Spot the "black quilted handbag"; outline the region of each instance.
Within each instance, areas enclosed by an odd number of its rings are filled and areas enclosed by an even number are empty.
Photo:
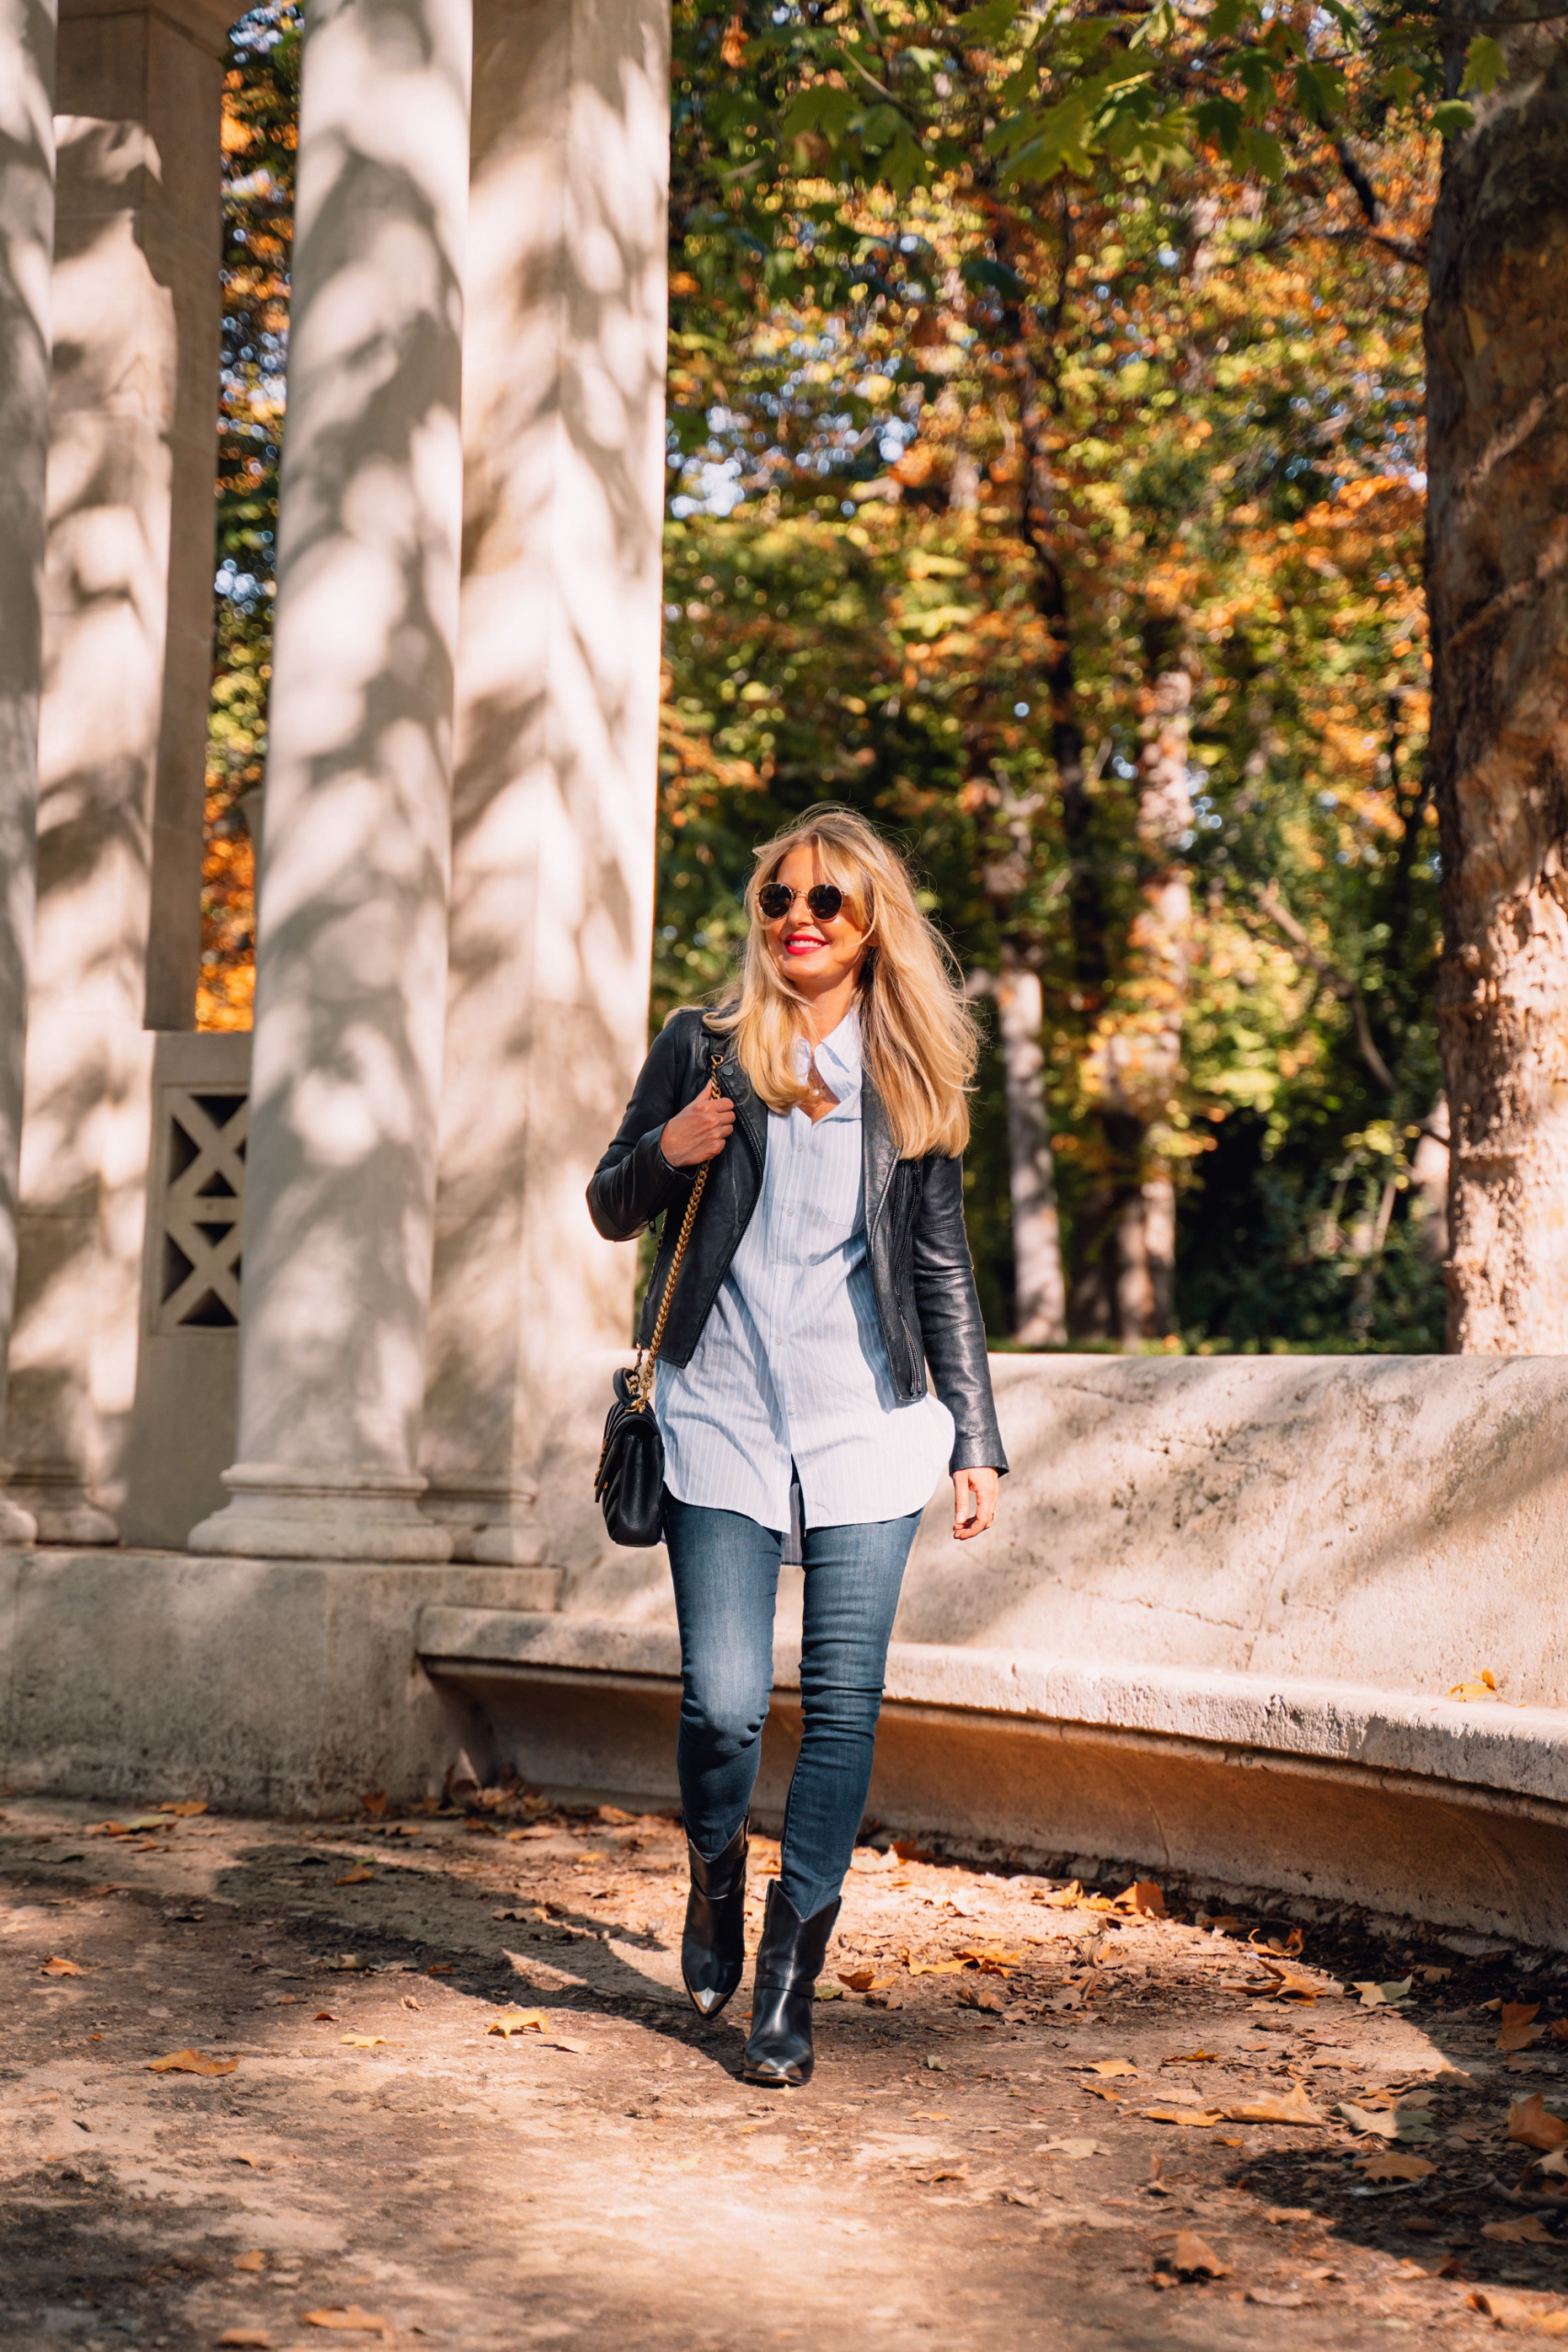
[[[634,1367],[617,1369],[613,1380],[614,1398],[606,1421],[594,1488],[611,1540],[621,1545],[645,1548],[656,1544],[661,1537],[664,1476],[664,1445],[651,1405],[656,1366],[671,1303],[712,1160],[700,1166],[688,1201],[651,1340],[646,1351],[639,1349]],[[711,1091],[717,1092],[716,1077],[710,1081]]]

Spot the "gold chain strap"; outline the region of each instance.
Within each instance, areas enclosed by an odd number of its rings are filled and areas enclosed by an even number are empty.
[[[651,1339],[645,1352],[640,1347],[627,1384],[632,1391],[633,1409],[643,1410],[650,1400],[657,1361],[663,1339],[671,1301],[712,1162],[711,1159],[700,1166],[686,1207]],[[712,1055],[708,1092],[716,1097],[719,1094],[716,1074],[721,1056]]]

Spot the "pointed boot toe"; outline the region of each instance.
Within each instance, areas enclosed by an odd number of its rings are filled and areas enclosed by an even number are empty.
[[[750,2083],[778,2087],[800,2087],[810,2080],[815,2062],[813,2033],[815,1988],[840,1906],[839,1899],[803,1920],[774,1881],[768,1891],[761,1942],[759,1950],[752,2025],[743,2060],[742,2077]]]
[[[717,2017],[738,1988],[744,1973],[744,1919],[749,1825],[744,1822],[719,1855],[706,1860],[688,1840],[691,1885],[682,1946],[682,1976],[694,2010],[705,2020]]]

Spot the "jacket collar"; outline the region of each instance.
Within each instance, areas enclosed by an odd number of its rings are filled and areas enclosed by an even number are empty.
[[[759,1170],[765,1166],[767,1141],[767,1111],[756,1095],[736,1053],[733,1036],[711,1031],[705,1021],[702,1032],[705,1056],[722,1049],[723,1057],[718,1074],[722,1091],[735,1102],[738,1121],[756,1156]]]

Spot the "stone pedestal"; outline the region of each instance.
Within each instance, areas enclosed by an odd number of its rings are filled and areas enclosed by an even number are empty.
[[[194,1550],[305,1559],[444,1560],[449,1533],[420,1514],[417,1459],[430,1270],[445,977],[454,662],[461,521],[459,393],[471,33],[468,0],[319,0],[309,14],[303,78],[269,757],[257,908],[257,987],[245,1200],[238,1464],[225,1476],[232,1499],[189,1538]]]
[[[207,667],[211,619],[213,420],[220,326],[218,141],[225,14],[174,0],[153,6],[69,0],[62,12],[57,101],[59,166],[39,768],[39,890],[27,1047],[18,1281],[7,1435],[13,1498],[32,1509],[46,1539],[81,1543],[116,1540],[134,1385],[149,1139],[152,1026],[188,1026],[194,1016]]]
[[[55,200],[55,150],[52,123],[55,58],[55,10],[32,0],[0,0],[0,449],[5,455],[0,475],[0,1453],[5,1443],[5,1380],[17,1272],[19,1165],[28,989],[36,879],[37,738],[41,653],[40,630],[49,386],[49,301]],[[31,1542],[38,1532],[33,1515],[0,1493],[0,1544]]]
[[[459,646],[448,1007],[423,1464],[460,1556],[502,1563],[536,1562],[549,1547],[550,1492],[534,1508],[562,1414],[579,1408],[581,1358],[627,1340],[634,1253],[602,1242],[588,1221],[583,1187],[620,1114],[645,1050],[654,859],[664,409],[669,21],[663,0],[479,0],[464,367],[465,547]]]

